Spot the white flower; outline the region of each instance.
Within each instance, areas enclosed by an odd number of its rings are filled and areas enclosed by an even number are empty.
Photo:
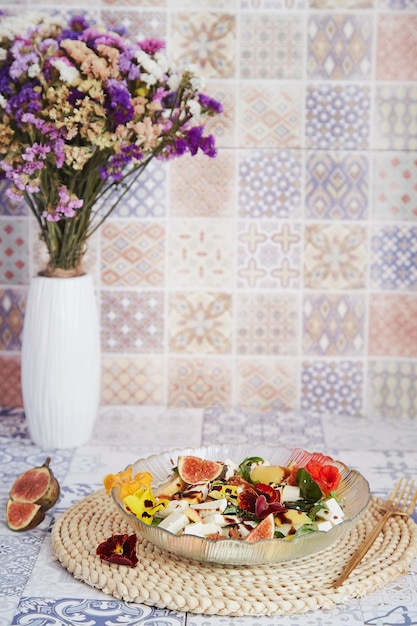
[[[162,79],[164,72],[157,62],[151,58],[148,54],[141,50],[136,53],[136,58],[139,63],[147,73],[153,75],[158,80]]]
[[[6,105],[7,105],[7,101],[5,97],[0,93],[0,107],[4,109],[5,109]]]
[[[200,103],[196,100],[190,99],[187,104],[190,112],[192,116],[194,119],[198,119],[200,117],[201,113],[201,107]]]
[[[0,61],[1,61],[5,60],[7,56],[7,52],[4,48],[0,48]]]
[[[51,64],[59,71],[61,80],[66,83],[70,85],[77,85],[80,79],[80,74],[77,68],[73,66],[68,64],[59,58],[54,58],[56,59],[51,59]]]
[[[201,91],[204,87],[205,83],[204,79],[200,73],[198,66],[194,64],[190,64],[187,69],[191,76],[190,81],[192,88],[197,91]]]
[[[168,79],[167,84],[170,90],[174,91],[177,89],[178,89],[180,82],[180,77],[176,74],[172,74]]]
[[[140,76],[141,81],[142,81],[148,86],[156,84],[157,80],[155,76],[153,74],[141,73]]]
[[[40,72],[40,67],[38,63],[33,63],[35,64],[30,65],[27,70],[28,76],[32,78],[37,76]]]

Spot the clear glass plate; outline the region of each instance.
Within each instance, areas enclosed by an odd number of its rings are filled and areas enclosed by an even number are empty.
[[[225,539],[215,541],[191,535],[177,535],[156,526],[147,525],[126,511],[121,500],[118,486],[112,489],[112,496],[121,513],[136,534],[162,549],[188,559],[226,565],[255,565],[280,562],[301,558],[330,547],[353,528],[366,509],[370,498],[370,491],[368,482],[358,471],[350,469],[340,461],[334,461],[342,475],[342,480],[336,492],[343,504],[345,515],[344,521],[327,532],[317,532],[298,537],[290,541],[283,539],[271,539],[250,543],[241,540]],[[214,444],[197,448],[183,448],[165,452],[140,459],[132,465],[132,476],[139,472],[148,471],[154,478],[153,486],[158,486],[170,477],[180,455],[193,455],[201,458],[224,462],[229,459],[238,464],[247,457],[260,456],[273,465],[287,465],[292,461],[301,466],[306,456],[305,450],[259,444]]]

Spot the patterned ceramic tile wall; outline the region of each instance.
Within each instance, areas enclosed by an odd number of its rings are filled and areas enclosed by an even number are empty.
[[[406,0],[95,0],[87,14],[127,29],[135,35],[165,38],[169,52],[181,69],[193,62],[206,79],[206,91],[224,103],[224,115],[209,122],[219,147],[217,160],[189,157],[169,164],[153,163],[91,243],[84,265],[94,278],[101,315],[104,404],[166,404],[179,407],[219,404],[264,410],[297,408],[354,415],[417,416],[417,1]],[[4,183],[0,181],[0,404],[20,405],[19,370],[22,329],[28,283],[46,259],[25,206],[6,199]],[[19,11],[33,9],[38,0],[19,0]],[[83,10],[84,3],[70,0],[66,4],[74,13]],[[15,2],[3,0],[2,9],[13,9]]]

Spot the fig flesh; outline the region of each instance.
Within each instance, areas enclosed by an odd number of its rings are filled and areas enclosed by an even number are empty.
[[[40,524],[45,517],[45,513],[39,504],[28,502],[13,501],[9,498],[7,503],[6,514],[7,523],[10,529],[14,531],[25,531],[34,528]]]
[[[48,457],[42,466],[32,468],[21,474],[14,483],[10,491],[9,496],[12,501],[39,505],[42,510],[46,511],[55,505],[60,493],[60,487],[57,480],[49,466],[51,459]]]
[[[274,538],[275,526],[274,517],[273,513],[271,513],[261,521],[258,525],[251,530],[245,539],[246,542],[253,543],[260,540],[266,539],[270,539]]]
[[[214,480],[220,476],[224,470],[224,463],[202,459],[198,457],[189,455],[190,456],[179,456],[177,464],[178,473],[180,477],[185,483],[193,485],[200,483],[206,483]]]

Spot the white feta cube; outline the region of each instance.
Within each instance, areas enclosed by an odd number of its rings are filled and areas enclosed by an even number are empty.
[[[330,530],[333,526],[331,522],[329,521],[320,521],[322,522],[317,522],[317,530],[320,531],[324,531],[326,532]]]
[[[281,498],[281,502],[294,502],[300,498],[300,490],[299,486],[285,485],[282,490]]]
[[[175,511],[162,520],[162,522],[157,527],[162,528],[174,534],[179,534],[184,528],[190,524],[189,518],[181,511]]]
[[[199,536],[200,537],[206,537],[210,535],[215,534],[220,532],[221,534],[222,529],[219,525],[212,523],[206,523],[203,522],[199,523],[194,523],[190,524],[184,528],[183,534]]]

